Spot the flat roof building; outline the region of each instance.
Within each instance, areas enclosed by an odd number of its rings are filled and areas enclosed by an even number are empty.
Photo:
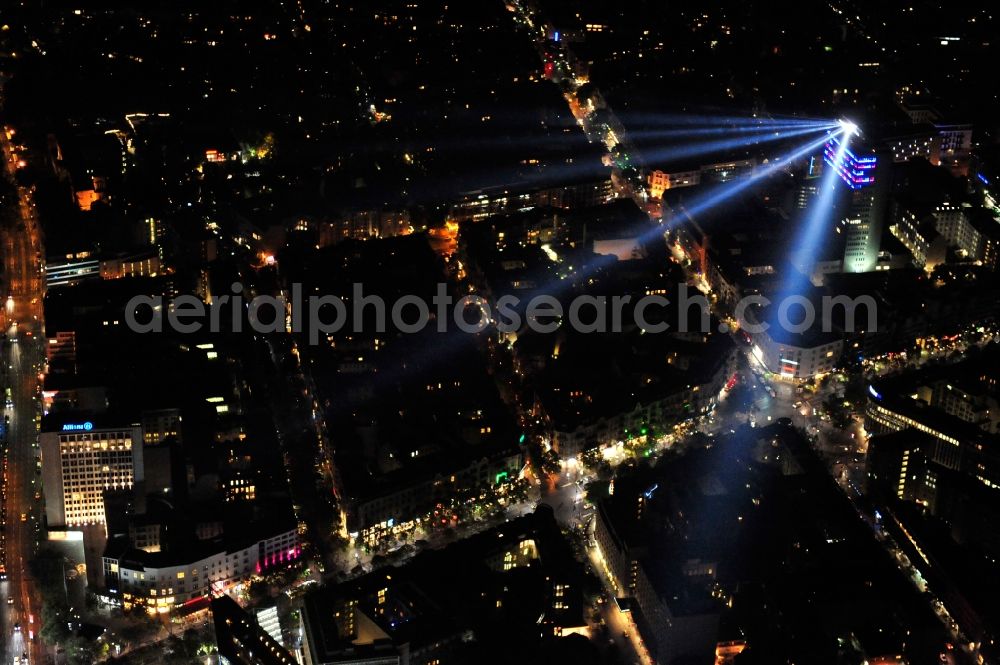
[[[104,426],[88,420],[56,423],[54,431],[42,432],[39,436],[41,452],[43,489],[46,497],[46,520],[49,528],[71,528],[94,524],[103,524],[105,520],[104,492],[131,488],[143,479],[143,451],[140,428],[136,425],[116,426]]]

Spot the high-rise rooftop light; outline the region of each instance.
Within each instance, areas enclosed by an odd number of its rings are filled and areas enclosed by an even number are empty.
[[[846,119],[841,119],[837,122],[843,130],[845,135],[849,139],[851,136],[860,134],[860,130],[857,124],[850,120]]]

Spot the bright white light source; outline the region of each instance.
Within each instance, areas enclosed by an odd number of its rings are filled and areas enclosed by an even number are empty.
[[[859,133],[859,129],[857,125],[853,122],[845,119],[840,119],[838,123],[846,135],[850,136]]]

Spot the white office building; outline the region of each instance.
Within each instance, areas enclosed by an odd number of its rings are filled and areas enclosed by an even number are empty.
[[[55,431],[42,432],[39,436],[41,455],[43,488],[45,496],[47,525],[49,529],[72,528],[105,523],[104,492],[111,490],[133,489],[134,484],[143,480],[143,451],[141,433],[139,426],[97,427],[90,421],[78,423],[64,423]]]

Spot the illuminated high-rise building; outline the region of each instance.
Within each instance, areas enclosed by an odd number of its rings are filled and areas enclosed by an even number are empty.
[[[824,151],[824,162],[830,167],[835,169],[843,182],[852,190],[859,190],[864,189],[874,184],[877,159],[874,155],[859,156],[849,147],[840,154],[841,140],[845,140],[840,133],[832,136],[825,146]]]
[[[883,223],[885,200],[885,186],[888,180],[883,172],[876,180],[879,160],[874,154],[860,154],[849,147],[845,150],[840,150],[841,137],[833,136],[824,148],[824,161],[828,167],[835,169],[839,177],[850,191],[850,198],[844,220],[846,235],[843,263],[843,273],[859,273],[875,271],[878,261]]]
[[[843,273],[860,273],[874,271],[877,264],[882,226],[874,212],[874,192],[870,190],[855,190],[852,194],[848,213],[844,220],[846,228],[846,237],[843,261]]]
[[[143,448],[139,426],[113,427],[98,427],[89,421],[77,423],[63,423],[57,431],[42,432],[39,436],[42,459],[42,478],[46,501],[46,515],[49,528],[65,527],[69,528],[105,523],[104,493],[111,490],[132,489],[136,483],[143,480]]]

